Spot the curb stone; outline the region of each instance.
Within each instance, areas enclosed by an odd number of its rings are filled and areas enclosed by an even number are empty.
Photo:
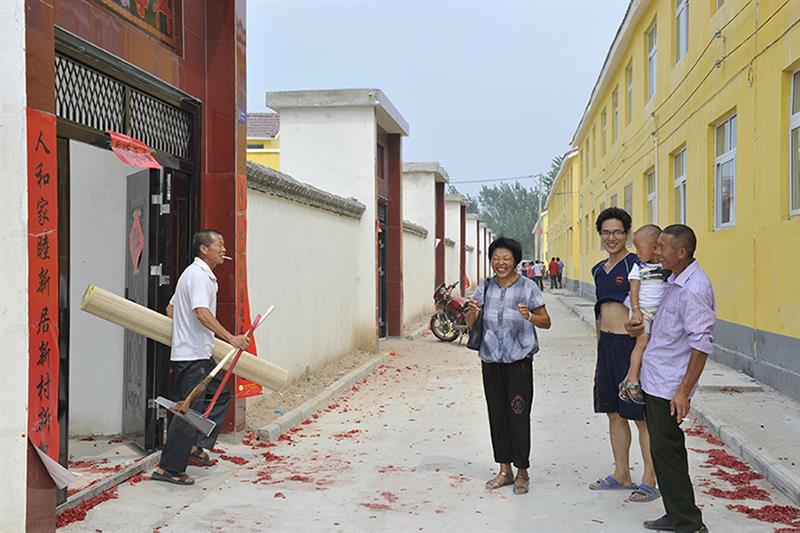
[[[769,454],[748,443],[744,435],[727,425],[723,425],[715,418],[707,413],[703,407],[695,404],[690,409],[691,414],[696,417],[698,422],[704,425],[726,445],[731,448],[736,456],[752,465],[754,469],[765,476],[766,480],[786,495],[794,504],[800,504],[800,477],[789,470],[776,459]]]
[[[88,500],[112,488],[121,484],[137,474],[155,465],[161,457],[161,451],[156,451],[147,456],[141,458],[130,464],[125,468],[74,494],[56,508],[57,514],[76,507]]]
[[[791,471],[784,466],[775,458],[748,442],[746,437],[734,427],[726,424],[709,413],[702,406],[695,403],[690,407],[690,414],[705,426],[727,446],[731,449],[734,455],[750,464],[757,471],[765,476],[766,480],[787,496],[793,503],[800,504],[800,476]],[[565,301],[563,297],[557,295],[558,300],[583,321],[588,324],[586,320],[574,306]]]
[[[256,431],[258,440],[266,442],[276,442],[280,436],[306,419],[322,407],[332,398],[342,393],[354,383],[373,371],[377,367],[389,360],[389,355],[383,355],[374,358],[344,376],[324,389],[314,397],[282,415],[272,422]]]

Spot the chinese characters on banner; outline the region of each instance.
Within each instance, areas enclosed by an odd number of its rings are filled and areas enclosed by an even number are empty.
[[[237,176],[236,189],[236,262],[235,260],[237,322],[242,332],[246,331],[251,327],[252,323],[247,280],[246,251],[247,224],[246,217],[247,191],[247,181],[245,176]],[[262,387],[258,384],[243,378],[236,376],[236,395],[239,399],[255,396],[259,396],[262,392]],[[247,351],[253,354],[258,354],[254,336]]]
[[[50,457],[58,461],[59,455],[58,399],[59,355],[59,297],[58,246],[58,174],[56,150],[56,119],[54,115],[28,108],[27,115],[28,194],[28,239],[29,343],[29,369],[28,428],[30,441]]]
[[[111,139],[111,149],[118,157],[122,162],[133,166],[145,168],[161,168],[161,166],[151,154],[151,149],[141,141],[117,132],[107,131]]]

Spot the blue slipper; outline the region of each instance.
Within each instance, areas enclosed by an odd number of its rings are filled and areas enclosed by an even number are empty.
[[[639,487],[635,484],[629,485],[624,485],[622,484],[610,475],[603,479],[599,479],[592,484],[589,485],[590,490],[635,490]],[[595,484],[598,486],[591,486]]]
[[[631,495],[628,499],[629,502],[636,503],[647,503],[655,500],[661,497],[660,491],[658,489],[645,484],[639,484],[637,488],[632,491]],[[642,498],[634,499],[630,498],[634,495],[640,495]]]

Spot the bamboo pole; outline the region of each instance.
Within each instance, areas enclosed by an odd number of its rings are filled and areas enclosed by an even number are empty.
[[[172,319],[148,308],[119,296],[94,285],[88,285],[80,305],[81,310],[111,322],[167,346],[171,346]],[[288,371],[276,365],[247,352],[243,352],[239,361],[234,370],[234,374],[252,381],[275,391],[283,390],[288,380]],[[212,358],[219,363],[234,348],[230,344],[215,338],[212,350]],[[230,360],[223,366],[226,370],[230,365]]]

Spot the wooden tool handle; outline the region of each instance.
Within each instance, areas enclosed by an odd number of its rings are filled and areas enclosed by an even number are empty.
[[[209,374],[199,383],[195,387],[180,404],[176,405],[176,410],[183,414],[187,413],[191,405],[199,395],[204,393],[208,385],[213,378],[213,375]]]

